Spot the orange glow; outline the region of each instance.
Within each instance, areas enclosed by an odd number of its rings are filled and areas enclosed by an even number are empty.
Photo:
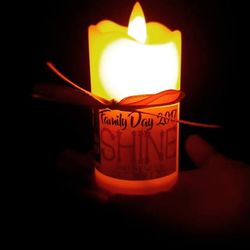
[[[166,191],[172,188],[177,181],[178,177],[178,173],[177,171],[170,175],[163,177],[155,179],[148,180],[138,181],[123,180],[110,177],[101,173],[101,172],[96,169],[95,170],[95,176],[97,184],[100,188],[110,193],[115,194],[139,195],[143,195],[148,194],[146,195],[154,194]]]
[[[89,26],[89,42],[90,64],[91,86],[91,92],[107,99],[115,99],[118,101],[127,96],[143,94],[153,94],[168,89],[180,89],[181,53],[181,34],[179,30],[172,31],[162,24],[155,22],[151,22],[144,24],[145,20],[140,4],[136,2],[130,18],[129,27],[125,27],[108,20],[104,20],[95,25]],[[140,22],[135,24],[136,17],[140,17]],[[145,40],[145,43],[141,43]]]
[[[128,35],[129,35],[138,41],[144,44],[147,38],[146,23],[143,11],[138,1],[136,4],[135,4],[130,17],[128,29]]]
[[[173,135],[176,141],[175,148],[168,146],[172,143],[165,145],[159,139],[165,130],[160,127],[152,129],[150,132],[152,136],[157,144],[153,145],[146,146],[147,142],[145,141],[136,141],[134,151],[137,158],[132,162],[135,162],[142,158],[145,163],[146,155],[150,155],[151,164],[170,164],[169,160],[165,161],[159,160],[156,148],[160,149],[161,147],[163,153],[169,150],[171,152],[175,151],[176,155],[172,162],[172,166],[176,166],[176,169],[172,173],[162,177],[143,180],[129,180],[125,178],[133,178],[134,172],[133,168],[129,168],[124,175],[124,179],[111,177],[110,174],[117,175],[122,171],[119,168],[120,163],[115,164],[111,161],[103,159],[102,164],[96,162],[95,179],[98,186],[108,192],[114,194],[118,193],[132,195],[148,195],[167,191],[172,188],[178,179],[179,153],[179,124],[175,123],[166,125],[165,129],[170,127],[176,126],[176,134]],[[103,128],[110,131],[105,137],[101,136],[99,140],[107,144],[101,147],[102,154],[111,153],[118,154],[118,146],[117,144],[119,139],[115,136],[117,132],[117,128],[110,126],[104,126],[100,124],[100,134]],[[135,133],[140,134],[140,130],[129,127],[122,131],[124,132],[119,132],[123,138],[122,143],[124,145],[131,145],[132,139],[131,134]],[[158,107],[146,109],[147,112],[152,113],[160,112],[165,113],[168,108],[175,106],[178,111],[176,119],[179,120],[179,103],[165,107]],[[127,166],[131,165],[131,149],[122,149],[121,156],[122,164]],[[124,115],[123,111],[114,110],[114,118],[120,113]],[[150,169],[150,164],[148,165],[143,163],[139,165]],[[99,171],[110,172],[105,174]],[[156,118],[151,116],[152,120]],[[145,134],[149,132],[144,132]],[[109,154],[107,158],[109,158]]]
[[[146,94],[159,92],[165,89],[167,84],[169,89],[175,89],[178,78],[178,54],[175,45],[171,43],[156,46],[152,45],[143,45],[137,42],[121,39],[114,42],[108,46],[102,55],[100,65],[100,76],[107,90],[107,92],[117,100],[120,100],[128,96],[142,94],[142,90]]]
[[[136,3],[131,14],[128,27],[125,27],[108,20],[104,20],[95,25],[89,26],[89,49],[91,84],[91,92],[106,99],[114,99],[118,101],[128,96],[146,94],[154,94],[169,89],[180,89],[181,55],[181,34],[179,30],[172,31],[160,23],[154,22],[146,23],[142,9],[139,3]],[[125,178],[126,173],[121,174],[123,170],[118,167],[117,159],[112,160],[104,158],[103,152],[100,153],[100,162],[101,170],[96,166],[99,170],[95,171],[96,182],[99,187],[112,193],[133,194],[152,194],[165,191],[171,188],[177,180],[178,176],[178,161],[179,125],[177,124],[176,134],[174,136],[176,140],[176,167],[174,171],[165,176],[150,177],[143,180]],[[134,133],[145,135],[148,131],[146,127],[134,128],[130,126],[123,130],[116,126],[101,124],[100,115],[98,119],[99,125],[99,137],[102,130],[109,131],[110,139],[106,138],[104,142],[100,139],[100,149],[106,148],[107,153],[115,153],[117,157],[117,143],[120,145],[130,145]],[[154,126],[151,132],[152,140],[156,141],[162,131],[162,126],[156,126],[157,120],[154,120]],[[125,163],[125,166],[132,166],[130,151],[126,149],[122,149],[124,158],[130,163]],[[117,168],[120,176],[105,174],[103,170],[109,168]],[[162,107],[156,111],[165,114],[170,109],[167,107]],[[146,163],[135,167],[147,169],[150,164]],[[153,158],[150,160],[158,167],[163,165],[163,162],[154,162]],[[119,115],[123,117],[127,115],[123,111],[119,111]],[[122,142],[118,141],[117,133],[121,134]],[[134,152],[138,153],[138,141],[133,144],[137,146]],[[179,121],[179,103],[176,107]],[[146,159],[143,154],[141,159]],[[113,112],[115,119],[117,114]],[[136,176],[133,172],[130,176]],[[172,126],[171,122],[167,126]]]

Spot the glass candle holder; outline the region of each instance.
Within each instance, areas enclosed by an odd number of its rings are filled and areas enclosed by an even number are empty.
[[[131,111],[127,111],[103,109],[94,111],[95,149],[95,176],[96,184],[102,189],[110,193],[133,195],[148,195],[168,191],[177,182],[178,176],[179,154],[179,123],[175,120],[179,120],[179,112],[180,104],[176,103],[171,105],[147,108]]]

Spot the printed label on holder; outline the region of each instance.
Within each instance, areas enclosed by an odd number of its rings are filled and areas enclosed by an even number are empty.
[[[95,115],[95,122],[96,132],[95,136],[96,158],[97,163],[96,168],[105,175],[120,179],[129,180],[142,180],[158,178],[168,175],[176,171],[178,164],[178,153],[179,125],[176,121],[179,117],[179,103],[172,105],[145,109],[138,111],[100,110]],[[99,132],[97,129],[97,124],[99,127]]]

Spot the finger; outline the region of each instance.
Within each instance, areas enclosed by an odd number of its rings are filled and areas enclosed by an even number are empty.
[[[197,167],[201,167],[206,164],[209,159],[216,154],[216,152],[214,148],[198,135],[191,135],[186,141],[186,150],[188,154],[191,159],[195,164]]]
[[[81,190],[81,195],[85,198],[91,201],[99,203],[104,204],[108,203],[109,201],[110,200],[108,195],[98,190],[86,189],[86,188]]]

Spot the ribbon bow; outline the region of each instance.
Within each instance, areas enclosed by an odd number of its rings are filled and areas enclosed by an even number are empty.
[[[141,110],[142,109],[153,107],[168,105],[180,102],[183,98],[185,96],[184,92],[177,90],[165,90],[155,94],[149,94],[137,95],[126,97],[119,101],[113,100],[108,100],[92,93],[84,89],[69,79],[58,70],[51,62],[47,62],[47,66],[56,74],[74,88],[69,91],[64,88],[58,89],[60,88],[50,85],[45,85],[45,84],[37,86],[32,96],[36,98],[51,100],[55,100],[60,102],[64,102],[66,100],[71,103],[75,103],[90,106],[96,109],[115,109],[125,111],[135,111],[150,115],[156,115],[154,114],[148,113]],[[219,125],[206,124],[193,122],[182,120],[177,120],[177,122],[193,126],[213,128],[219,128]]]
[[[130,110],[131,108],[136,109],[142,109],[144,108],[160,106],[173,104],[178,102],[184,97],[184,93],[180,91],[176,90],[166,90],[155,94],[151,94],[137,95],[126,97],[120,101],[113,100],[108,100],[92,93],[82,88],[70,80],[59,71],[51,62],[47,62],[47,66],[60,77],[72,86],[81,92],[88,100],[88,105],[95,108],[106,108],[124,110]]]

